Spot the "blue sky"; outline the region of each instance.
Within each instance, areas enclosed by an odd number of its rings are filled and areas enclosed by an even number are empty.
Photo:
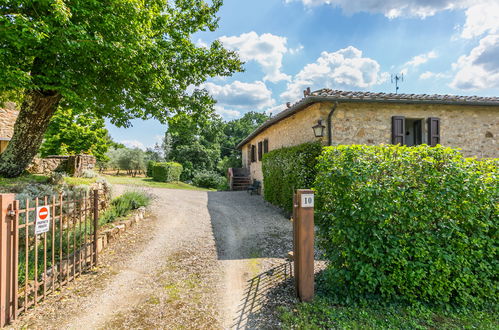
[[[215,78],[200,86],[207,89],[218,102],[216,110],[226,120],[234,119],[251,110],[276,113],[284,108],[283,103],[297,101],[306,87],[314,89],[326,88],[383,92],[393,92],[395,87],[390,80],[390,74],[404,73],[404,81],[399,88],[401,93],[447,94],[493,96],[499,96],[499,0],[268,0],[226,0],[219,14],[220,26],[218,31],[198,33],[192,39],[200,46],[207,45],[218,39],[228,48],[238,51],[245,62],[245,71],[228,78]],[[113,139],[131,146],[148,147],[159,141],[167,128],[156,121],[133,120],[131,129],[118,128],[108,123],[107,125]]]

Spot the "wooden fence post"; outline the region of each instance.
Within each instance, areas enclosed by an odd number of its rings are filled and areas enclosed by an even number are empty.
[[[15,241],[15,237],[13,232],[15,228],[13,218],[8,212],[12,210],[15,197],[15,194],[0,194],[0,278],[0,328],[10,323],[14,316],[14,288],[17,281],[14,268],[15,262],[15,252],[18,247],[14,247]]]
[[[298,296],[301,301],[308,302],[312,300],[314,296],[314,191],[305,189],[298,189],[294,198],[293,222],[294,236],[294,252],[295,278],[296,291]]]
[[[97,265],[98,261],[98,231],[99,209],[99,194],[98,189],[94,190],[93,199],[93,224],[94,230],[93,234],[94,238],[93,246],[94,254],[94,265]]]

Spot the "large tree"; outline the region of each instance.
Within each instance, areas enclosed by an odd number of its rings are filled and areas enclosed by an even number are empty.
[[[15,125],[13,137],[7,149],[0,157],[0,175],[10,177],[20,175],[37,152],[48,125],[59,104],[76,109],[82,109],[110,119],[113,124],[126,127],[133,118],[156,118],[163,122],[174,114],[201,111],[213,103],[206,91],[195,90],[191,95],[185,91],[190,86],[198,86],[209,77],[226,76],[242,68],[236,54],[223,48],[220,42],[216,41],[209,47],[197,47],[191,40],[191,35],[199,31],[216,30],[218,22],[216,14],[222,4],[222,0],[211,0],[211,5],[202,0],[85,0],[3,0],[0,5],[0,92],[17,91],[23,95],[19,116]]]
[[[45,135],[40,151],[42,157],[50,155],[82,154],[89,154],[94,155],[100,162],[108,158],[105,155],[109,148],[113,143],[105,126],[104,119],[101,118],[90,112],[78,113],[71,109],[67,109],[59,108],[52,118]]]

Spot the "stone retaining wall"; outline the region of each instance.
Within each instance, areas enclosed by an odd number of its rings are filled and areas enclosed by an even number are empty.
[[[94,156],[90,155],[78,155],[74,156],[51,156],[44,158],[35,158],[27,170],[33,174],[41,174],[48,175],[54,172],[64,172],[72,176],[81,176],[85,170],[92,170],[95,168],[96,160]]]

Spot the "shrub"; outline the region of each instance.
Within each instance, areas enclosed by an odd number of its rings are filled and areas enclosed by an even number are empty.
[[[181,164],[174,162],[165,162],[161,163],[157,162],[153,167],[153,180],[161,182],[168,182],[179,181],[181,173],[183,169]]]
[[[217,189],[222,190],[226,190],[225,188],[227,185],[227,179],[216,172],[210,171],[200,171],[195,173],[193,180],[193,184],[199,187]]]
[[[307,143],[296,146],[278,149],[270,152],[264,155],[262,167],[264,180],[264,197],[267,201],[288,211],[292,211],[292,198],[294,190],[301,189],[311,188],[314,181],[316,172],[315,167],[317,161],[316,159],[320,154],[322,147],[320,143]]]
[[[81,177],[84,178],[94,178],[98,177],[98,174],[96,173],[92,170],[87,169],[83,171]]]
[[[149,160],[147,163],[146,172],[146,176],[149,177],[153,177],[153,169],[157,162],[152,160]]]
[[[145,192],[139,191],[129,191],[118,197],[112,201],[110,206],[101,216],[99,221],[100,225],[103,225],[115,221],[117,218],[126,216],[130,211],[138,209],[138,208],[148,206],[152,198],[150,195]]]
[[[353,298],[379,297],[387,301],[397,300],[454,306],[478,306],[490,303],[497,304],[497,230],[499,215],[499,173],[497,160],[481,161],[463,158],[460,152],[448,148],[421,146],[415,147],[393,146],[340,146],[326,148],[318,160],[315,188],[317,196],[316,207],[316,223],[319,229],[317,234],[320,247],[324,250],[329,261],[326,282],[331,289]]]

